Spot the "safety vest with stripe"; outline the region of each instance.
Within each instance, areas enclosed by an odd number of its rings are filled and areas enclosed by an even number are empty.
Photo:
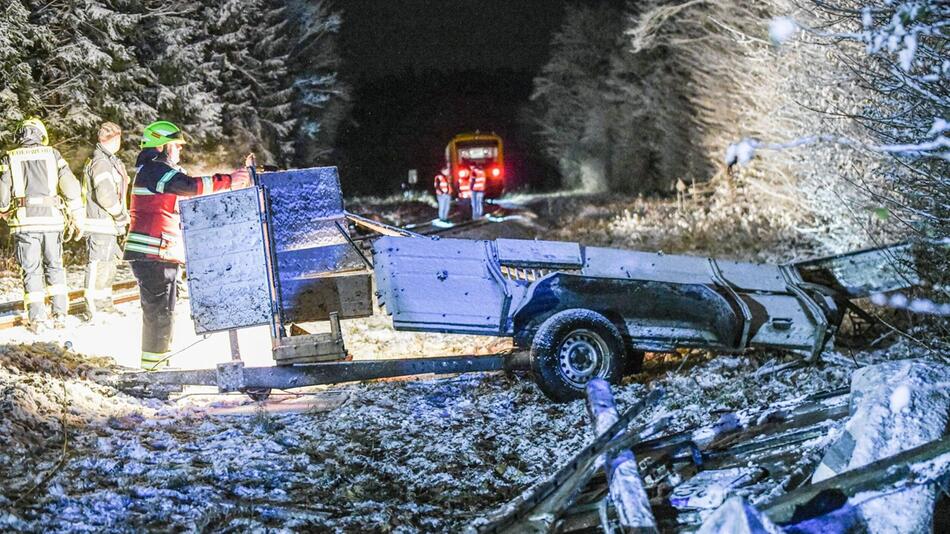
[[[478,169],[473,169],[472,174],[471,183],[471,187],[472,191],[479,192],[484,192],[486,188],[486,175],[484,170]]]
[[[183,264],[185,259],[178,202],[180,197],[197,196],[230,189],[231,179],[228,174],[216,174],[212,176],[192,177],[164,161],[164,156],[155,149],[146,149],[139,155],[136,175],[133,182],[132,193],[129,211],[131,220],[130,229],[124,251],[124,259],[129,261],[144,260],[155,260]]]
[[[82,206],[80,185],[59,152],[53,147],[37,145],[15,149],[8,152],[0,165],[2,189],[0,193],[0,211],[13,211],[8,223],[11,233],[26,232],[60,232],[65,228],[64,208],[81,216]]]
[[[83,196],[86,207],[86,214],[84,230],[89,233],[120,235],[125,233],[125,227],[116,225],[115,218],[120,216],[125,210],[129,178],[124,165],[117,157],[98,144],[92,156],[86,163],[83,174]]]
[[[451,190],[448,178],[440,173],[435,176],[434,183],[434,189],[436,194],[439,195],[450,194]]]
[[[471,185],[471,177],[470,175],[466,177],[459,177],[458,182],[458,194],[459,198],[465,199],[470,197]]]

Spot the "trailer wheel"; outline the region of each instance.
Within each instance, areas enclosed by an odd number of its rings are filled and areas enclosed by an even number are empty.
[[[570,309],[555,314],[542,323],[534,337],[531,350],[531,361],[533,373],[539,386],[548,397],[557,402],[564,402],[584,397],[587,382],[596,377],[615,383],[622,378],[624,346],[620,333],[616,327],[602,315],[586,309]]]

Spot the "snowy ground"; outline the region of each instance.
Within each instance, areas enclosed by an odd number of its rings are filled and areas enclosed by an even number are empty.
[[[121,313],[97,324],[71,323],[69,329],[35,338],[21,328],[0,331],[0,530],[48,531],[233,530],[264,529],[361,531],[458,531],[476,516],[497,507],[554,470],[590,439],[583,403],[552,405],[528,379],[497,374],[477,374],[437,379],[399,380],[311,389],[294,398],[309,400],[310,409],[277,415],[241,396],[196,395],[203,389],[167,402],[136,399],[84,378],[102,367],[137,365],[141,316],[136,302],[120,306]],[[722,412],[769,405],[789,398],[847,386],[856,365],[915,355],[920,351],[903,342],[886,349],[852,355],[828,354],[827,362],[770,373],[756,373],[795,358],[771,353],[718,357],[702,352],[649,356],[644,373],[630,378],[616,392],[621,409],[638,399],[647,387],[662,386],[668,394],[643,420],[672,415],[670,431],[715,422]],[[507,339],[392,332],[388,317],[378,316],[343,323],[347,348],[357,358],[493,353],[509,348]],[[207,367],[230,358],[226,335],[195,336],[184,300],[176,315],[175,366]],[[468,237],[568,235],[541,212],[538,218],[477,227]],[[241,350],[248,365],[271,364],[267,328],[251,329],[240,332]],[[590,232],[608,218],[598,209],[572,220],[579,230]],[[220,415],[232,407],[243,408],[244,415]]]

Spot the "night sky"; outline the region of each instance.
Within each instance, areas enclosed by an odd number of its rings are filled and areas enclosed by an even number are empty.
[[[408,69],[423,71],[428,69],[451,70],[502,68],[536,70],[547,60],[551,34],[559,26],[563,12],[562,2],[555,0],[338,0],[335,5],[343,11],[344,19],[341,41],[347,71],[359,77],[375,77]]]
[[[551,35],[561,24],[564,4],[557,0],[339,0],[335,6],[344,13],[340,44],[344,62],[341,73],[352,87],[350,116],[341,129],[336,153],[345,195],[397,192],[409,169],[418,169],[421,186],[426,189],[442,164],[445,145],[455,134],[477,130],[497,133],[504,138],[511,187],[526,185],[538,187],[553,186],[556,173],[544,159],[530,124],[523,119],[532,89],[532,81],[548,58]]]

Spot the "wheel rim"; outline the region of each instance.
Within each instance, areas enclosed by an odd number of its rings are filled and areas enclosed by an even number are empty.
[[[608,360],[609,350],[606,342],[600,335],[590,330],[582,329],[572,331],[561,344],[558,351],[558,363],[560,371],[565,380],[573,386],[581,389],[594,377],[604,377],[608,368]]]

